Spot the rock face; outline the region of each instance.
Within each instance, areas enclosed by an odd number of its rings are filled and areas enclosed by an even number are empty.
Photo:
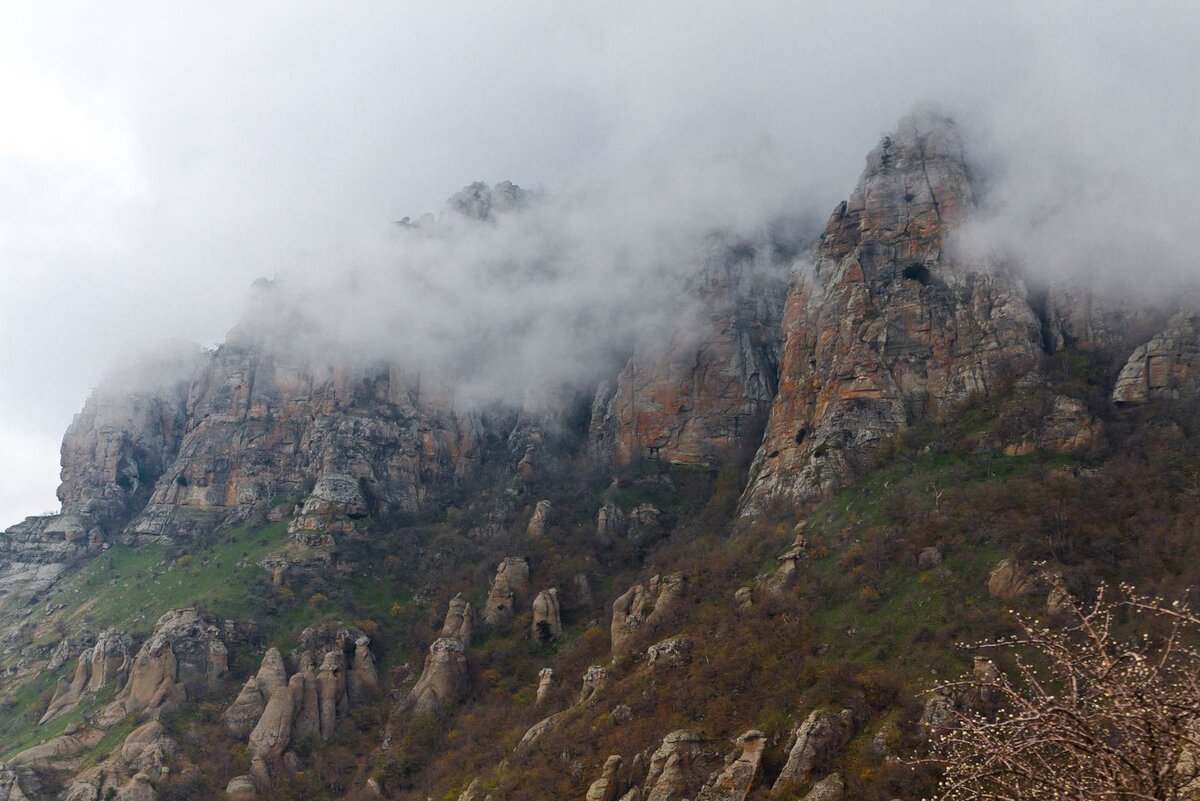
[[[643,789],[643,798],[647,801],[679,801],[692,798],[703,788],[710,776],[722,768],[723,760],[715,742],[703,738],[694,731],[680,730],[668,734],[651,757],[647,776]]]
[[[986,585],[988,593],[994,597],[1005,599],[1013,599],[1032,591],[1036,588],[1037,578],[1029,568],[1023,566],[1014,559],[1005,559],[996,564],[989,574]]]
[[[610,632],[614,659],[629,652],[640,638],[653,635],[675,618],[687,586],[685,577],[679,573],[663,576],[655,576],[645,584],[636,584],[614,602]]]
[[[79,656],[75,673],[71,681],[60,680],[55,693],[45,713],[39,723],[46,723],[74,707],[87,692],[93,694],[108,686],[121,687],[129,673],[132,659],[133,641],[128,635],[116,629],[107,629],[100,634],[92,648],[84,650]]]
[[[515,611],[515,601],[529,590],[529,565],[523,557],[508,557],[499,565],[485,604],[484,621],[490,626],[498,626],[506,624],[511,621]]]
[[[854,717],[850,710],[844,709],[839,712],[828,710],[815,710],[794,733],[795,740],[789,752],[788,759],[772,787],[772,794],[779,794],[806,783],[828,768],[834,756],[849,740],[854,730]]]
[[[118,716],[140,713],[159,708],[166,700],[181,701],[199,697],[213,687],[228,670],[228,650],[222,638],[222,631],[216,620],[200,615],[194,608],[170,610],[159,618],[153,632],[133,659],[127,684],[106,714]]]
[[[612,755],[606,760],[601,777],[590,785],[585,797],[585,801],[617,801],[621,790],[619,774],[623,761],[619,755]]]
[[[547,645],[558,640],[562,633],[562,627],[557,589],[552,588],[543,591],[538,594],[533,603],[533,617],[531,625],[531,635],[536,642],[543,645]]]
[[[737,750],[730,755],[724,769],[706,785],[696,797],[694,801],[745,801],[758,775],[763,754],[767,744],[766,735],[756,730],[751,730],[740,736],[735,742]]]
[[[1171,318],[1165,329],[1144,345],[1138,347],[1129,358],[1120,372],[1112,395],[1114,402],[1122,404],[1138,404],[1159,398],[1176,399],[1196,396],[1200,389],[1200,315],[1193,312],[1180,312]]]
[[[552,509],[552,503],[548,500],[539,500],[536,505],[535,509],[527,526],[527,535],[534,538],[542,536],[545,532],[546,526],[549,520]]]
[[[919,418],[944,416],[972,395],[986,395],[1034,368],[1042,351],[1041,327],[1028,302],[1022,282],[998,266],[951,249],[946,240],[976,204],[954,124],[931,113],[908,118],[868,156],[866,169],[851,198],[836,209],[814,250],[812,270],[792,287],[783,319],[784,343],[778,391],[745,497],[745,512],[758,512],[774,497],[797,503],[831,492],[854,476],[869,452]]]
[[[756,444],[775,392],[780,349],[780,320],[786,288],[784,263],[795,243],[766,240],[713,241],[686,293],[696,306],[695,317],[677,330],[641,342],[613,384],[602,385],[594,401],[590,437],[593,452],[621,463],[644,457],[691,463],[714,463]]]
[[[1130,287],[1115,287],[1101,288],[1080,282],[1070,282],[1052,286],[1047,290],[1043,314],[1045,326],[1047,350],[1055,352],[1068,348],[1075,348],[1124,353],[1136,342],[1143,341],[1162,325],[1162,320],[1156,312],[1148,306],[1132,302],[1133,293]]]

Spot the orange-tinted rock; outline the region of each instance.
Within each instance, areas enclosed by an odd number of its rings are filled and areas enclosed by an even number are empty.
[[[1124,404],[1137,404],[1158,398],[1175,399],[1196,397],[1200,392],[1200,315],[1194,312],[1182,312],[1172,317],[1166,328],[1144,345],[1138,347],[1129,358],[1119,375],[1113,393],[1113,401]]]
[[[919,418],[946,416],[971,396],[986,396],[1035,367],[1041,352],[1041,331],[1020,280],[993,263],[955,252],[948,239],[975,203],[954,123],[929,113],[903,120],[896,135],[887,137],[868,157],[867,168],[851,198],[836,209],[814,251],[812,269],[792,287],[784,314],[784,349],[778,391],[745,498],[747,511],[758,511],[776,496],[795,503],[831,492],[859,473],[868,454]]]

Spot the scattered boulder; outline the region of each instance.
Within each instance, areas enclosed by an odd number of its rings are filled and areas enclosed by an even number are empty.
[[[229,801],[253,801],[257,796],[257,791],[252,777],[248,775],[240,775],[231,779],[226,786],[225,791]]]
[[[817,774],[827,769],[836,753],[848,742],[854,731],[854,716],[850,709],[838,710],[814,710],[796,731],[787,761],[772,787],[772,794],[778,794],[807,783]]]
[[[533,617],[531,627],[531,632],[535,641],[543,645],[547,645],[556,641],[561,637],[562,631],[560,608],[557,589],[553,588],[540,592],[536,597],[533,603]]]
[[[513,619],[516,599],[527,592],[529,581],[529,569],[527,561],[522,557],[508,557],[498,566],[496,575],[485,604],[484,621],[490,626],[502,626]]]
[[[943,558],[939,549],[931,546],[922,550],[918,556],[918,568],[921,570],[929,570],[934,568],[941,564]]]
[[[738,749],[730,754],[723,770],[708,782],[696,797],[694,801],[745,801],[759,772],[761,762],[767,743],[766,735],[757,730],[749,730],[734,741]]]

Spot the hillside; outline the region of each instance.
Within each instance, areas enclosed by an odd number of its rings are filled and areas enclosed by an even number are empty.
[[[1200,330],[1187,292],[1165,306],[1042,279],[1036,268],[976,255],[954,236],[983,204],[983,189],[954,122],[937,113],[906,117],[869,155],[860,182],[815,235],[766,226],[755,237],[716,233],[680,291],[690,312],[659,338],[629,341],[602,376],[518,403],[459,399],[452,375],[416,374],[394,363],[319,363],[288,344],[279,286],[258,285],[248,318],[217,350],[181,353],[100,385],[63,436],[60,514],[26,519],[0,536],[0,801],[194,799],[585,799],[592,801],[918,799],[934,792],[935,770],[910,764],[946,711],[978,700],[930,690],[943,681],[991,666],[962,646],[1012,632],[1011,609],[1051,618],[1063,603],[1043,579],[1054,573],[1081,599],[1116,581],[1173,599],[1200,583]],[[527,195],[509,183],[464,189],[444,214],[519,213]]]

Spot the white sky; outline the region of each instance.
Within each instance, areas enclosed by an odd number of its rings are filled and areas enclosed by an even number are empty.
[[[1012,167],[997,230],[1036,247],[1048,265],[1072,261],[1086,239],[1090,258],[1126,264],[1138,254],[1188,270],[1183,236],[1197,221],[1200,16],[1194,3],[774,2],[396,2],[316,3],[8,2],[0,8],[0,527],[54,507],[61,434],[107,366],[167,336],[216,344],[237,317],[249,282],[374,240],[394,219],[437,209],[444,198],[474,179],[555,188],[592,182],[693,212],[688,188],[745,152],[771,153],[771,167],[729,171],[727,207],[791,186],[812,208],[829,209],[850,191],[869,147],[913,104],[931,99],[975,121]],[[1075,229],[1021,238],[1012,234],[1031,217],[1074,220]],[[1089,207],[1062,215],[1062,186],[1083,175]],[[697,203],[721,204],[711,185]],[[1155,242],[1143,243],[1136,234],[1153,229]]]

